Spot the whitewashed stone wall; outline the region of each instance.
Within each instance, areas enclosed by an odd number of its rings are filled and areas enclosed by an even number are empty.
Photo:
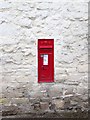
[[[88,43],[87,39],[88,35],[88,1],[84,0],[73,1],[49,0],[1,0],[0,3],[0,48],[1,54],[0,61],[1,65],[0,70],[0,77],[1,81],[0,86],[2,86],[2,93],[0,97],[0,103],[2,104],[3,110],[8,114],[12,114],[33,112],[40,111],[38,112],[66,109],[78,107],[85,109],[87,108],[88,96]],[[43,83],[39,84],[37,81],[37,40],[40,38],[54,38],[55,48],[55,83]]]

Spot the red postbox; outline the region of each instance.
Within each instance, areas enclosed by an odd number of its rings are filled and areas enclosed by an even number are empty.
[[[38,82],[54,82],[54,39],[38,39]]]

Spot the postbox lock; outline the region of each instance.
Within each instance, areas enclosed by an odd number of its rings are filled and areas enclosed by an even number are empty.
[[[43,57],[43,54],[41,54],[41,57]]]

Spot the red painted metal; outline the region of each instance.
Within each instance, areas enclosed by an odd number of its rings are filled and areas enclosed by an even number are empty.
[[[38,80],[39,84],[41,82],[54,82],[54,39],[38,39]]]

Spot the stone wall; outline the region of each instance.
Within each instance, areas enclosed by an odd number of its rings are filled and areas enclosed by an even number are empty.
[[[2,88],[0,98],[0,105],[2,104],[0,111],[3,111],[3,115],[12,114],[34,113],[53,112],[59,112],[63,110],[75,110],[79,109],[84,111],[88,109],[88,43],[87,39],[88,35],[88,1],[80,0],[76,1],[64,0],[63,2],[60,0],[5,0],[1,0],[0,3],[0,49],[1,53],[0,62],[1,65],[0,70],[0,76],[1,80],[0,85]],[[55,45],[55,76],[55,83],[38,83],[37,80],[37,40],[40,38],[53,38]]]

